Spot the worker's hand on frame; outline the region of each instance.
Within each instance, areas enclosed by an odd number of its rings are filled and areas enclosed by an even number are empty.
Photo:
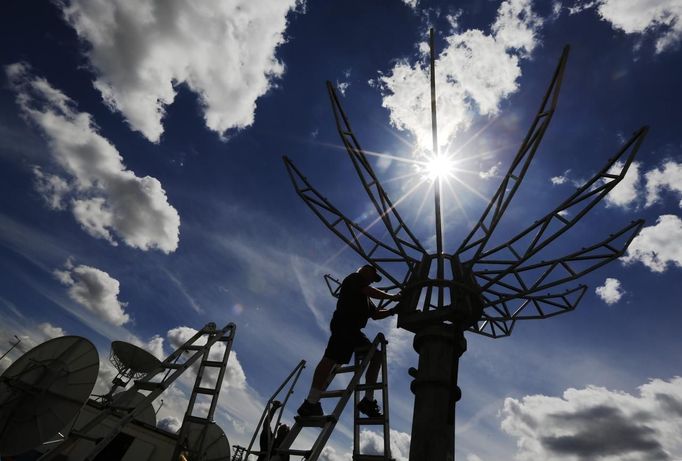
[[[400,300],[402,296],[402,292],[400,292],[392,296],[391,300],[395,301],[399,301]]]

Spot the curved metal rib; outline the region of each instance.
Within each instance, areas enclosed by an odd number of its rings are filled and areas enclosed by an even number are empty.
[[[556,109],[563,75],[570,49],[568,45],[564,48],[555,72],[534,120],[509,169],[498,189],[480,219],[462,243],[456,253],[464,260],[466,254],[474,254],[468,259],[473,260],[478,259],[522,181],[525,175]]]
[[[637,220],[600,242],[567,255],[546,261],[503,269],[488,269],[480,271],[473,271],[475,276],[480,283],[482,292],[488,300],[483,306],[489,306],[514,299],[530,296],[536,293],[576,279],[622,256],[632,241],[644,225],[644,220]],[[613,246],[620,240],[619,247]],[[527,278],[534,278],[534,281],[528,281]]]
[[[530,258],[570,228],[590,210],[623,179],[648,131],[646,125],[636,132],[607,163],[600,171],[568,198],[552,211],[529,227],[506,242],[484,252],[475,260],[467,262],[472,265],[509,264],[508,272],[512,270]],[[628,153],[625,161],[620,164],[620,159]],[[563,216],[566,211],[571,213],[569,218]],[[620,170],[613,173],[614,167]],[[501,274],[499,278],[505,275]]]
[[[384,243],[369,233],[360,226],[345,216],[315,189],[287,157],[283,157],[288,172],[297,193],[325,225],[348,245],[396,286],[402,286],[397,278],[383,267],[383,263],[405,263],[409,273],[417,261],[399,250]],[[376,256],[382,252],[390,256]]]
[[[349,156],[364,187],[376,210],[396,245],[398,251],[406,257],[420,259],[426,252],[418,240],[407,226],[381,185],[357,140],[350,126],[349,121],[341,105],[337,94],[332,83],[327,80],[327,86],[334,114],[337,129]],[[420,255],[415,257],[414,253]]]

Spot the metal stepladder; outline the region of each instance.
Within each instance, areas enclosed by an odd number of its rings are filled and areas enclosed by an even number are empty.
[[[74,429],[68,434],[64,441],[40,457],[39,461],[50,461],[60,455],[68,453],[68,449],[72,447],[79,440],[93,441],[94,445],[84,461],[92,461],[121,431],[136,416],[145,409],[182,374],[192,365],[203,356],[207,356],[208,352],[216,342],[221,341],[226,343],[226,357],[229,353],[236,330],[236,324],[230,323],[221,329],[217,329],[215,323],[208,323],[161,363],[160,371],[154,371],[135,381],[131,389],[148,392],[145,398],[137,403],[132,407],[119,407],[112,404],[103,408],[90,420],[82,426]],[[112,416],[117,417],[117,422],[105,436],[94,437],[91,433],[95,428],[99,427],[104,420]],[[153,380],[162,370],[166,371],[161,380]],[[218,388],[213,402],[217,403]],[[225,369],[224,365],[220,373],[221,379]],[[188,357],[184,357],[184,353],[190,353]]]
[[[227,327],[233,326],[217,337],[217,342],[224,343],[225,347],[218,360],[212,360],[211,353],[212,347],[192,346],[190,350],[201,351],[202,355],[197,372],[195,381],[181,427],[178,433],[178,438],[172,460],[177,460],[182,451],[188,451],[189,459],[196,460],[203,460],[206,456],[201,452],[204,447],[204,441],[210,426],[214,422],[213,418],[217,405],[222,384],[233,342],[236,326],[230,323]],[[195,404],[199,395],[206,395],[210,397],[210,402],[206,415],[195,415]],[[198,446],[190,446],[188,438],[192,430],[198,431]],[[207,368],[217,370],[218,374],[210,379],[204,384],[205,372]]]
[[[295,423],[281,445],[274,450],[274,454],[288,454],[294,456],[301,456],[308,461],[316,461],[322,452],[352,394],[354,394],[354,438],[353,461],[392,461],[390,449],[389,409],[386,350],[387,341],[381,332],[375,338],[370,347],[358,361],[357,352],[354,365],[342,366],[337,366],[334,370],[321,395],[321,399],[337,398],[338,402],[331,414],[318,417],[295,417]],[[383,429],[384,453],[380,455],[360,454],[360,428],[367,425],[380,425]],[[361,397],[360,393],[369,389],[380,390],[383,410],[383,416],[378,418],[361,417],[357,407]],[[291,448],[302,429],[316,427],[322,429],[311,448],[307,450],[293,449]],[[381,358],[381,372],[380,379],[375,385],[360,384],[360,380],[365,373],[373,356],[378,353]],[[333,390],[326,390],[337,375],[345,373],[353,373],[349,383],[345,389]]]

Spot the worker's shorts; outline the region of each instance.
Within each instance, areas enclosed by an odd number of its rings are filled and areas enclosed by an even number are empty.
[[[323,356],[331,359],[338,364],[344,364],[349,362],[354,351],[359,350],[366,350],[371,347],[371,343],[362,331],[358,330],[345,330],[335,331],[333,329],[326,349]]]

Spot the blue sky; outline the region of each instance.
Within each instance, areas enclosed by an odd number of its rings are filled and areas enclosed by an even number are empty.
[[[207,322],[235,322],[239,327],[217,419],[233,444],[246,444],[267,397],[301,358],[309,364],[292,401],[301,400],[327,339],[326,327],[335,305],[321,277],[327,272],[341,278],[364,262],[326,229],[295,194],[281,159],[286,154],[341,211],[364,226],[373,220],[372,209],[336,132],[324,81],[334,81],[358,139],[376,170],[407,223],[427,247],[434,249],[430,183],[410,163],[428,138],[429,112],[424,47],[429,26],[436,27],[440,141],[460,163],[443,196],[445,249],[453,252],[479,217],[509,165],[533,117],[565,43],[572,45],[557,112],[500,232],[502,238],[540,218],[601,167],[642,124],[652,127],[625,180],[554,248],[558,255],[598,241],[637,218],[647,221],[626,257],[585,276],[589,288],[577,311],[548,320],[520,322],[511,337],[495,340],[469,335],[469,348],[460,363],[461,400],[457,410],[457,457],[468,461],[521,460],[614,460],[679,459],[682,455],[682,386],[679,341],[682,254],[681,75],[682,7],[678,0],[598,0],[594,2],[468,1],[213,1],[197,7],[183,2],[62,1],[3,3],[0,108],[0,336],[2,352],[15,333],[26,347],[63,333],[87,336],[100,351],[102,383],[113,378],[107,361],[109,342],[122,339],[142,344],[161,356]],[[407,368],[417,364],[410,337],[390,319],[369,325],[368,334],[384,331],[389,336],[391,415],[395,458],[407,457],[412,407]],[[327,460],[348,459],[353,428],[343,420],[324,454]],[[189,380],[173,389],[158,417],[172,426],[183,412]],[[378,438],[364,433],[363,444],[370,451]],[[16,353],[0,363],[4,369]]]

